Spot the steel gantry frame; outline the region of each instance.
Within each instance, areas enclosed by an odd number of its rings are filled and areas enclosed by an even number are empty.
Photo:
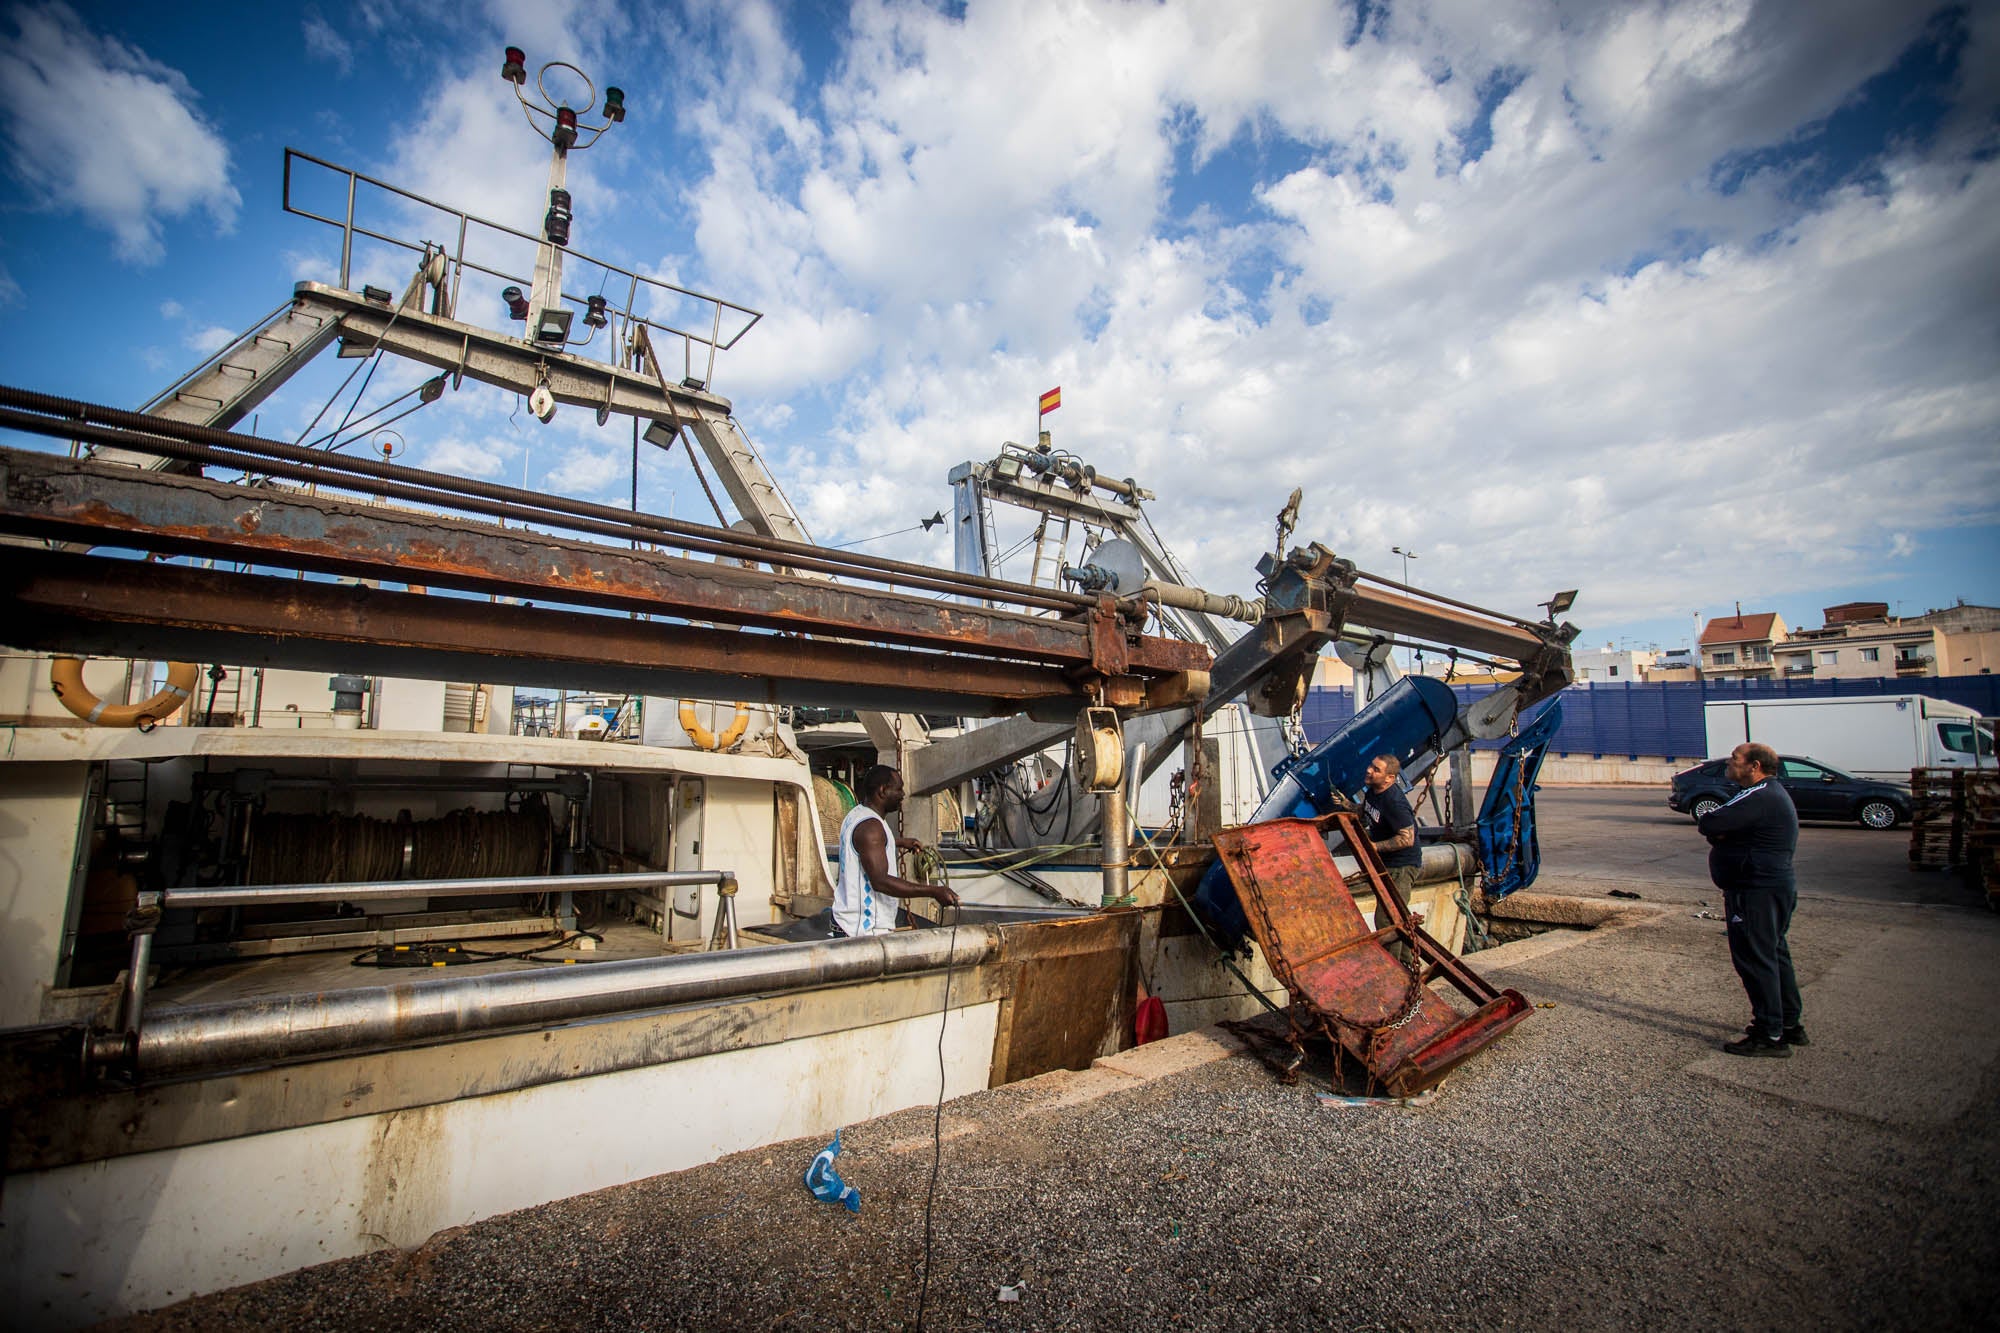
[[[1130,712],[1172,706],[1206,691],[1207,650],[1141,633],[1142,616],[1110,599],[1032,588],[411,469],[14,389],[0,387],[0,425],[267,479],[253,486],[12,449],[0,450],[0,533],[56,545],[8,549],[0,609],[11,643],[28,649],[197,659],[454,678],[478,661],[480,678],[521,685],[547,679],[553,665],[585,687],[852,707],[916,707],[982,717],[1025,712],[1066,719],[1088,701]],[[236,570],[205,569],[97,553],[109,549],[234,562]],[[301,572],[430,588],[422,593],[297,577]],[[621,547],[533,530],[527,524],[623,540]],[[901,592],[976,596],[993,607]],[[371,498],[311,494],[284,481]],[[652,549],[660,545],[714,557],[705,561]]]

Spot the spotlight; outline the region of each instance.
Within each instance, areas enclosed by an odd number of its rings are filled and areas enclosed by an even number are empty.
[[[510,46],[505,49],[505,58],[502,71],[503,79],[519,85],[525,85],[525,52],[519,48]]]
[[[530,312],[530,308],[524,292],[519,286],[507,286],[501,294],[507,305],[510,319],[526,320]]]
[[[1557,616],[1567,612],[1573,605],[1578,594],[1576,589],[1558,592],[1550,601],[1540,604],[1547,608],[1551,622]]]

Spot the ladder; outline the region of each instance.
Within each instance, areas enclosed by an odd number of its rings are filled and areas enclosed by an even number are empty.
[[[339,322],[338,311],[301,299],[287,301],[144,406],[141,412],[167,420],[228,430],[314,357],[335,335]],[[193,471],[196,465],[107,446],[96,446],[89,449],[96,460],[165,471]]]
[[[132,845],[143,841],[150,786],[150,765],[139,760],[111,759],[104,766],[97,828],[111,835],[113,842],[122,845]]]

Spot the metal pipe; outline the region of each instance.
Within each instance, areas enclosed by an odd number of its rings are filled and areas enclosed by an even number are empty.
[[[865,578],[871,573],[907,576],[931,586],[976,589],[1019,604],[1064,608],[1088,608],[1095,599],[1086,595],[1032,587],[985,576],[942,572],[930,567],[848,552],[835,552],[806,543],[711,527],[437,473],[303,447],[0,385],[0,404],[49,419],[9,415],[6,425],[43,434],[65,437],[86,422],[138,433],[138,438],[107,433],[106,441],[170,457],[191,457],[172,445],[207,445],[262,459],[282,460],[324,471],[344,472],[377,480],[409,483],[454,497],[476,497],[547,513],[601,520],[691,540],[676,544],[733,557],[814,568],[804,561],[821,561],[830,570]],[[226,466],[244,467],[242,459],[219,460]],[[792,557],[784,561],[771,561],[771,554]]]
[[[1100,824],[1102,839],[1102,856],[1101,865],[1103,880],[1101,906],[1110,906],[1122,903],[1129,898],[1129,851],[1125,791],[1122,784],[1101,793]]]
[[[1411,585],[1363,570],[1355,570],[1355,577],[1388,587],[1436,602],[1481,614],[1527,628],[1535,628],[1538,623],[1507,613],[1483,607],[1428,590],[1418,589]]]
[[[159,895],[148,892],[138,894],[134,916],[130,968],[124,1006],[123,1027],[129,1049],[135,1048],[140,1031],[148,988],[152,943],[160,914]]]
[[[393,1043],[429,1042],[509,1028],[562,1023],[613,1014],[980,965],[998,953],[1001,937],[997,926],[961,926],[954,932],[920,930],[719,953],[705,953],[466,977],[427,978],[398,985],[157,1010],[138,1039],[134,1069],[144,1077],[165,1077],[215,1069],[331,1055]]]
[[[1147,579],[1139,592],[1166,606],[1195,611],[1253,624],[1262,620],[1265,610],[1264,599],[1245,599],[1232,595],[1218,595],[1196,588]]]
[[[307,449],[308,461],[287,462],[288,455],[233,450],[154,432],[76,422],[0,408],[0,425],[37,433],[66,436],[205,465],[227,467],[351,490],[361,489],[347,472],[374,478],[367,488],[378,500],[390,498],[623,539],[669,545],[738,560],[959,595],[976,594],[993,601],[1058,610],[1073,609],[1071,598],[1081,596],[910,566],[896,570],[876,569],[874,557],[854,558],[798,543],[779,560],[763,544],[769,539],[613,509],[477,483],[455,484],[456,478]],[[519,498],[495,500],[480,498],[487,490]],[[414,484],[388,479],[400,475],[428,479]],[[601,519],[580,516],[600,509],[611,518]],[[298,447],[274,443],[273,449],[291,450]],[[994,586],[974,588],[969,579]]]
[[[734,883],[734,872],[723,870],[671,872],[634,872],[592,875],[505,876],[474,878],[253,886],[203,889],[167,889],[162,894],[165,908],[191,908],[393,899],[511,893],[575,892]]]

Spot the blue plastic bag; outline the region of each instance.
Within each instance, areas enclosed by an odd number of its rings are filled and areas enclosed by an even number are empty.
[[[818,1201],[843,1204],[850,1213],[860,1212],[859,1191],[844,1182],[834,1167],[834,1161],[841,1152],[840,1135],[838,1130],[832,1142],[815,1156],[804,1174],[804,1184]]]

